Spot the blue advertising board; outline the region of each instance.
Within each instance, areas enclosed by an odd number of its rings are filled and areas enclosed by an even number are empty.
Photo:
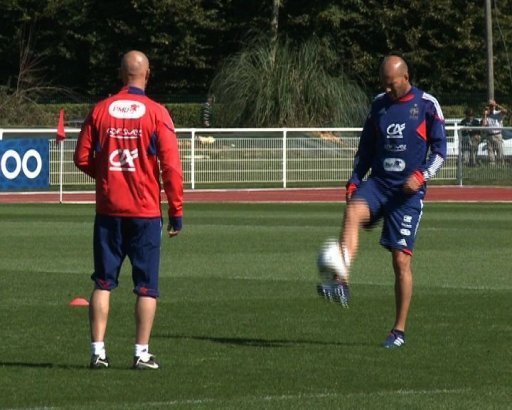
[[[49,144],[47,139],[13,139],[11,140],[0,140],[0,191],[41,188],[49,188]]]

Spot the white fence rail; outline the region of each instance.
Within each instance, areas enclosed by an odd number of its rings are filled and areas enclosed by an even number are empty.
[[[274,128],[206,129],[184,128],[177,131],[186,187],[191,189],[202,188],[278,187],[339,185],[348,179],[352,170],[352,163],[359,139],[361,128]],[[79,129],[75,128],[66,128],[67,139],[63,141],[62,150],[55,142],[56,129],[0,129],[0,139],[48,137],[50,148],[50,185],[79,186],[93,185],[93,180],[77,170],[73,163],[73,154]],[[445,165],[436,179],[451,184],[457,183],[462,185],[464,177],[464,165],[461,153],[460,126],[447,126],[448,144],[448,157]],[[505,141],[505,153],[508,161],[512,161],[512,139]],[[479,152],[481,156],[485,156],[485,142]]]

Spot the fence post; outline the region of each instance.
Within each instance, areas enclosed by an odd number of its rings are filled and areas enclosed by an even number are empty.
[[[456,122],[456,124],[454,124],[454,139],[456,138],[458,143],[457,144],[458,148],[457,165],[457,177],[458,185],[461,186],[463,185],[463,162],[462,139],[460,135],[459,137],[459,126]]]
[[[283,183],[283,188],[287,188],[287,130],[283,128],[283,144],[282,159],[282,163]]]
[[[195,136],[196,130],[192,128],[191,133],[191,189],[194,190],[195,188]]]
[[[60,162],[59,169],[59,203],[62,204],[63,202],[63,172],[64,152],[64,146],[65,140],[57,142],[57,143],[60,147],[60,157],[59,164]]]

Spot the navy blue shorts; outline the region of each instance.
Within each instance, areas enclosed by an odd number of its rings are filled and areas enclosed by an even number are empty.
[[[158,284],[160,257],[160,249],[162,234],[162,218],[136,218],[116,217],[97,214],[95,218],[94,231],[94,272],[91,277],[98,289],[109,290],[117,288],[119,275],[123,261],[127,255],[132,265],[132,276],[134,291],[137,295],[155,297],[159,296]]]
[[[401,250],[406,253],[412,254],[422,214],[423,204],[423,200],[425,193],[423,189],[414,194],[407,194],[400,188],[391,189],[377,180],[371,178],[361,184],[354,194],[353,199],[357,198],[362,199],[368,204],[370,211],[370,221],[369,225],[371,226],[383,219],[383,227],[380,240],[380,244],[390,250],[395,249]]]

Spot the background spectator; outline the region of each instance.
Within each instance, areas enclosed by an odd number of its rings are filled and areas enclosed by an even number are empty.
[[[202,105],[201,112],[201,121],[202,127],[206,128],[210,128],[212,126],[213,114],[213,109],[214,97],[210,95],[209,97],[208,95],[207,101]]]
[[[491,165],[498,164],[503,164],[504,157],[503,156],[503,144],[502,129],[492,129],[487,132],[487,147],[489,162]],[[503,127],[503,120],[508,111],[505,108],[495,102],[497,101],[491,99],[484,110],[484,116],[482,122],[482,126],[495,128],[496,127]]]
[[[478,147],[481,141],[481,137],[480,130],[476,129],[463,129],[461,135],[462,133],[462,150],[463,154],[464,164],[472,167],[478,165],[477,156],[478,151]],[[473,126],[478,127],[481,125],[480,121],[474,117],[474,112],[472,108],[467,108],[465,114],[465,118],[458,125],[469,127]]]

